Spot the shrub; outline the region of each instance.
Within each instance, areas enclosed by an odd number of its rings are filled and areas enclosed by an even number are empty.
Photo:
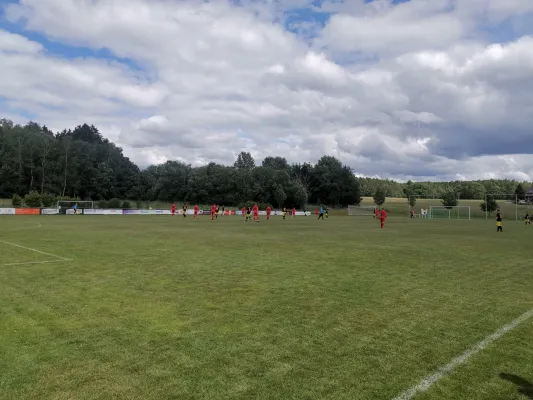
[[[108,202],[105,200],[99,200],[98,203],[98,208],[103,209],[109,208],[108,207]]]
[[[264,210],[269,206],[273,207],[269,203],[265,203],[250,201],[245,201],[247,202],[240,203],[238,206],[238,210],[241,210],[244,206],[244,208],[253,207],[256,203],[260,210]]]
[[[131,203],[127,200],[125,200],[122,204],[122,208],[125,209],[131,209],[132,207]]]
[[[115,198],[112,199],[107,202],[107,207],[113,209],[120,209],[121,207],[121,202],[119,199]]]
[[[34,191],[29,192],[24,198],[24,202],[27,207],[36,208],[41,207],[41,196],[38,192]]]
[[[46,194],[41,195],[41,200],[42,206],[47,208],[52,207],[56,204],[56,198],[54,195],[46,193]]]
[[[22,197],[17,194],[13,194],[12,199],[12,206],[17,208],[22,206]]]

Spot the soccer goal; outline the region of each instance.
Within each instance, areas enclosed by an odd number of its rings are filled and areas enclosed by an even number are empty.
[[[376,207],[370,206],[349,205],[348,208],[348,212],[349,216],[374,216]]]
[[[94,207],[94,202],[92,201],[69,201],[63,200],[57,202],[57,208],[60,210],[72,209],[76,204],[78,205],[78,209],[93,209]]]
[[[470,206],[455,206],[451,207],[441,206],[431,206],[429,212],[428,218],[433,219],[465,219],[470,220],[471,218]]]

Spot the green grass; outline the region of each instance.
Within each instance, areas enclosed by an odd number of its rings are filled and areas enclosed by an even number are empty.
[[[241,217],[186,219],[157,216],[11,216],[1,217],[0,239],[73,260],[69,262],[0,266],[0,399],[7,399],[140,399],[144,400],[185,399],[391,399],[500,328],[533,307],[533,273],[530,248],[532,228],[510,221],[498,235],[493,221],[419,220],[391,218],[382,232],[374,219],[340,217],[318,222],[312,217],[244,223]],[[517,385],[499,376],[502,372],[533,382],[533,321],[527,321],[474,357],[416,399],[437,400],[525,399]],[[0,264],[55,260],[49,256],[0,242]]]

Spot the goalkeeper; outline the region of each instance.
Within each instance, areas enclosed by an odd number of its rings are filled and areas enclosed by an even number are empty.
[[[531,225],[531,219],[529,213],[526,213],[525,218],[525,225]]]

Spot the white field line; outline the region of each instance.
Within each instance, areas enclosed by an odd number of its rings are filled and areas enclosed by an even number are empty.
[[[457,367],[466,362],[472,357],[509,332],[513,330],[521,324],[533,317],[533,308],[517,318],[509,324],[504,326],[451,361],[433,374],[426,377],[415,386],[393,399],[396,400],[411,400],[416,395],[427,390],[434,384],[457,368]]]
[[[44,255],[56,258],[57,259],[63,261],[71,261],[71,259],[70,259],[49,253],[44,252],[36,249],[31,248],[6,241],[0,240],[0,243],[6,244],[26,250],[38,253]]]
[[[54,263],[58,263],[63,262],[72,261],[71,259],[67,259],[61,260],[57,259],[59,260],[36,261],[34,262],[27,262],[11,263],[3,264],[3,266],[7,266],[26,265],[35,264]]]

